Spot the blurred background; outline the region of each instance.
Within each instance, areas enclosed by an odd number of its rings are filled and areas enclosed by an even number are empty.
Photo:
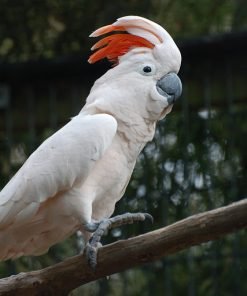
[[[118,17],[132,14],[147,17],[159,23],[167,29],[175,39],[182,53],[183,59],[180,75],[184,89],[182,97],[175,105],[171,114],[159,124],[154,141],[148,145],[141,154],[125,196],[117,205],[115,213],[147,211],[155,217],[155,225],[138,224],[116,229],[105,238],[105,244],[159,228],[196,213],[222,206],[246,197],[247,153],[247,1],[243,0],[127,0],[123,1],[51,0],[0,0],[0,188],[2,188],[35,148],[45,139],[80,111],[94,81],[111,67],[107,62],[101,62],[95,65],[88,65],[87,61],[93,41],[87,36],[98,27],[113,22]],[[154,263],[130,270],[86,285],[72,292],[71,295],[167,295],[208,295],[234,295],[238,296],[247,295],[247,236],[244,230],[223,239],[194,247]],[[53,264],[78,253],[80,243],[74,235],[64,242],[51,248],[48,254],[38,257],[30,257],[0,263],[0,276],[4,277],[23,271],[38,269]]]

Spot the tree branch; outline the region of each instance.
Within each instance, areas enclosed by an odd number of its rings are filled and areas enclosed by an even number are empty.
[[[98,254],[98,266],[94,272],[88,265],[83,255],[72,257],[60,263],[44,269],[20,274],[6,278],[0,280],[0,295],[16,295],[20,296],[25,295],[66,295],[72,290],[81,285],[136,266],[159,259],[165,256],[176,253],[189,247],[203,243],[211,240],[215,240],[225,235],[247,227],[247,198],[231,205],[192,216],[168,226],[127,240],[122,240],[100,248]]]

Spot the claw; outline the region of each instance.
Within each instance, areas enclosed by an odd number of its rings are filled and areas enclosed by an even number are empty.
[[[96,247],[92,246],[89,242],[86,246],[85,251],[89,266],[94,270],[96,269],[97,261],[97,252],[99,247]]]
[[[148,213],[144,213],[146,219],[151,220],[149,221],[153,224],[154,223],[154,219],[152,215]]]
[[[107,219],[103,219],[102,221],[98,222],[91,222],[84,225],[85,229],[86,230],[90,232],[94,232],[86,247],[86,250],[85,250],[89,265],[95,270],[97,263],[97,251],[99,247],[100,241],[103,235],[109,231],[107,230],[114,228],[127,224],[131,224],[136,221],[143,221],[146,219],[150,220],[152,224],[153,222],[153,218],[150,214],[146,213],[127,213],[120,215]]]

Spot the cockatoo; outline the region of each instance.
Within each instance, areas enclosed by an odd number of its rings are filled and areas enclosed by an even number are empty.
[[[113,62],[114,66],[95,82],[80,113],[64,126],[41,144],[4,188],[0,193],[0,260],[12,259],[22,256],[43,254],[52,246],[80,230],[87,244],[88,255],[92,265],[96,265],[96,248],[105,229],[151,217],[146,213],[126,214],[111,218],[117,201],[122,197],[128,184],[138,156],[147,142],[153,139],[157,122],[163,118],[171,111],[173,104],[181,94],[182,88],[181,82],[177,75],[181,62],[180,51],[167,31],[159,25],[147,19],[135,15],[118,18],[113,24],[100,28],[89,36],[96,37],[108,34],[93,46],[94,53],[89,57],[89,63],[93,63],[105,58]]]

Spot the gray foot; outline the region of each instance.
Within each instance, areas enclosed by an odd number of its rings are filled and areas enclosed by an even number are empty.
[[[103,219],[102,221],[98,222],[92,222],[85,225],[85,229],[90,232],[94,232],[91,238],[87,244],[85,252],[90,266],[94,269],[96,268],[97,262],[97,250],[100,244],[100,241],[103,235],[108,232],[108,230],[127,224],[131,224],[135,222],[136,221],[145,221],[143,220],[148,219],[152,222],[153,222],[153,218],[150,214],[146,213],[127,213],[120,215],[107,219]]]

